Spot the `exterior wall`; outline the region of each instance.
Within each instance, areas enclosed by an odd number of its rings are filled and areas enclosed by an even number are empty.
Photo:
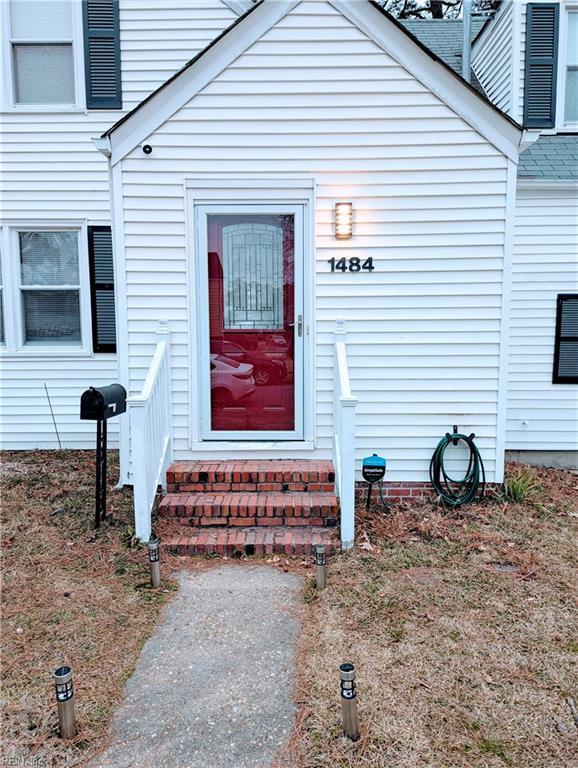
[[[148,157],[138,147],[122,161],[118,177],[123,197],[131,393],[139,391],[152,356],[157,317],[168,317],[172,336],[174,439],[177,459],[191,457],[190,384],[197,373],[190,351],[194,297],[187,289],[187,226],[183,188],[185,178],[314,178],[316,182],[315,270],[316,318],[315,382],[316,386],[316,455],[329,458],[332,428],[333,330],[337,317],[347,322],[352,388],[360,400],[357,416],[358,459],[374,450],[388,457],[388,480],[425,481],[429,460],[439,438],[454,424],[477,435],[491,482],[495,477],[502,291],[506,209],[507,159],[326,2],[302,3],[146,140],[154,149]],[[354,200],[356,234],[351,241],[335,241],[332,227],[333,204],[340,199]],[[328,258],[348,256],[374,257],[376,269],[372,274],[330,274]]]
[[[121,110],[66,111],[58,112],[4,112],[0,121],[2,148],[2,223],[55,223],[60,220],[104,224],[110,223],[107,161],[94,147],[90,137],[98,136],[122,115]],[[63,355],[49,357],[0,353],[0,426],[2,430],[2,448],[49,448],[57,446],[43,384],[45,379],[56,404],[55,413],[66,447],[90,447],[93,443],[94,427],[78,421],[78,403],[80,394],[88,385],[109,383],[118,379],[115,356],[101,354],[82,358]],[[130,110],[236,19],[236,15],[220,0],[168,0],[160,4],[157,0],[120,0],[121,55],[124,111]],[[118,426],[111,421],[111,438],[114,445]],[[15,254],[3,254],[3,258],[17,258]]]
[[[472,54],[472,68],[490,100],[503,111],[511,115],[516,111],[514,74],[515,60],[515,50],[514,17],[517,12],[511,0],[504,4],[488,25],[474,47]]]
[[[552,384],[552,375],[557,294],[578,292],[578,189],[537,189],[520,188],[518,192],[513,260],[510,341],[508,416],[506,446],[509,450],[558,451],[578,451],[578,385]]]

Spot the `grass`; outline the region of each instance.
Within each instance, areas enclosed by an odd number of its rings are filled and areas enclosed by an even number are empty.
[[[166,577],[160,590],[150,589],[146,551],[129,547],[132,535],[132,492],[111,490],[118,471],[116,453],[110,452],[109,512],[113,521],[105,523],[97,533],[92,529],[94,502],[94,452],[51,451],[1,454],[2,504],[2,733],[0,761],[6,765],[72,766],[82,764],[102,746],[112,710],[134,668],[141,647],[154,628],[160,609],[175,587]],[[65,662],[73,668],[79,730],[76,738],[68,743],[57,738],[57,721],[51,672]]]
[[[358,549],[330,561],[327,590],[319,594],[308,584],[298,695],[299,717],[293,745],[294,761],[304,768],[386,767],[407,768],[575,768],[578,764],[578,735],[566,699],[578,697],[578,613],[577,568],[578,476],[564,471],[531,469],[512,464],[508,469],[508,478],[524,477],[525,486],[535,489],[521,504],[509,497],[492,499],[452,514],[431,504],[399,503],[387,516],[376,506],[366,515],[361,501],[358,512]],[[340,722],[338,665],[349,660],[357,666],[361,739],[355,744],[341,736]]]
[[[521,503],[506,495],[453,512],[430,503],[395,505],[387,515],[376,505],[366,514],[360,498],[356,551],[330,558],[327,590],[317,593],[310,563],[271,557],[267,562],[305,575],[303,627],[296,692],[298,711],[295,734],[284,756],[296,768],[576,768],[578,761],[577,731],[566,700],[578,698],[578,611],[577,570],[578,476],[568,472],[510,466],[508,479],[524,478],[524,488],[532,488]],[[33,452],[2,454],[2,733],[0,763],[81,766],[103,746],[112,711],[163,606],[175,585],[164,577],[163,590],[150,590],[146,552],[133,547],[131,491],[111,491],[108,499],[113,522],[93,532],[93,452]],[[70,744],[58,739],[51,672],[64,662],[73,665],[79,733]],[[361,739],[353,744],[341,736],[338,665],[351,660],[357,667]],[[113,453],[111,484],[117,471]]]
[[[540,488],[536,482],[533,474],[530,468],[525,467],[521,467],[512,471],[505,479],[503,490],[503,495],[507,500],[520,503],[530,500],[539,492]]]

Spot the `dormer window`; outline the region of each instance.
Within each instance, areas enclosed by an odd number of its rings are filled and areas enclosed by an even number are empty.
[[[568,11],[567,16],[565,53],[565,73],[564,96],[564,123],[566,126],[578,124],[578,9]]]

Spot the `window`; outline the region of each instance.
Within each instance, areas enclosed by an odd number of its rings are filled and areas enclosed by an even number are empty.
[[[578,124],[578,11],[570,11],[567,15],[567,26],[565,60],[565,73],[564,120],[565,124]]]
[[[78,232],[74,231],[18,231],[20,263],[20,290],[22,313],[23,341],[24,345],[82,345],[80,305],[80,284],[78,242]]]
[[[86,228],[72,223],[53,226],[8,226],[0,230],[2,249],[0,268],[0,342],[3,352],[8,354],[20,352],[39,355],[62,354],[109,353],[116,351],[114,271],[111,228],[107,226],[90,226]]]
[[[567,383],[574,384],[578,383],[578,294],[560,294],[557,299],[556,331],[554,357],[553,383]]]
[[[53,0],[46,2],[39,0],[10,0],[10,48],[12,72],[12,102],[18,106],[35,106],[48,105],[73,106],[77,103],[76,92],[75,59],[72,4],[70,0]]]
[[[4,345],[5,341],[4,311],[3,292],[3,278],[2,269],[1,250],[0,252],[0,344]],[[0,228],[0,238],[3,231]]]

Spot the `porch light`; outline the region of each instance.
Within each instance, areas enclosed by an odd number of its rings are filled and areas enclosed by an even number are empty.
[[[335,239],[349,239],[352,237],[353,229],[353,204],[350,202],[339,202],[335,204]]]

